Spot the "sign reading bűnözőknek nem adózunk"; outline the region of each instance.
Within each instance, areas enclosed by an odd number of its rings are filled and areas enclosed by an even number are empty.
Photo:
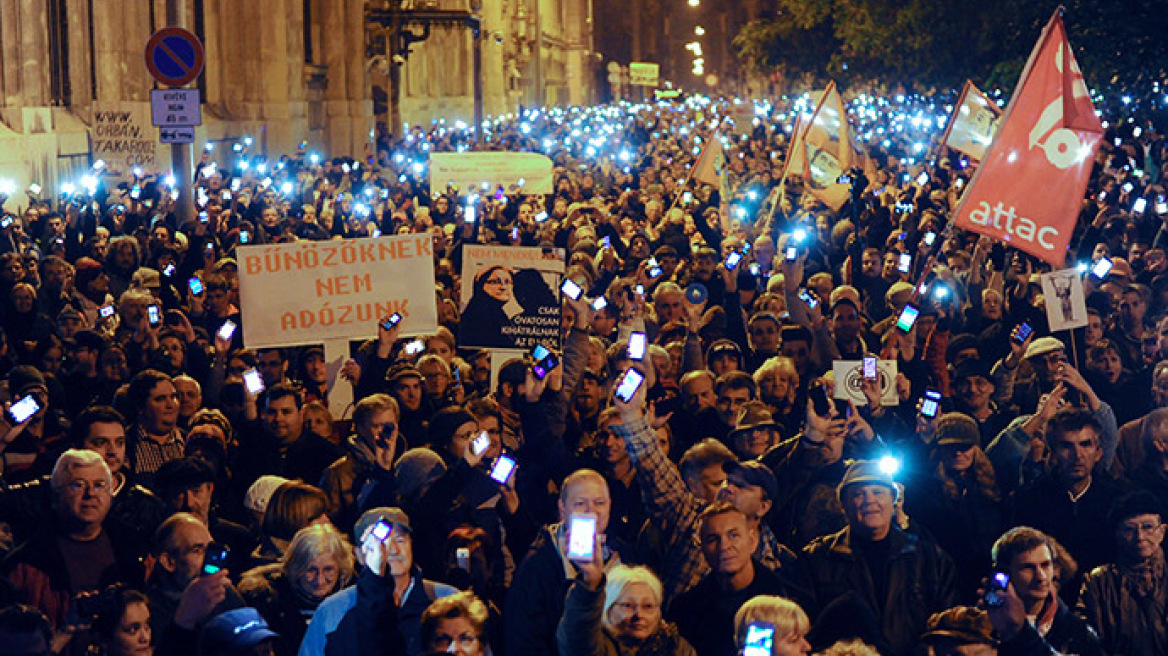
[[[428,234],[337,241],[301,241],[284,244],[240,247],[237,252],[245,345],[249,348],[291,346],[347,339],[361,339],[376,336],[378,322],[396,312],[402,314],[401,335],[433,334],[437,326],[432,243]]]

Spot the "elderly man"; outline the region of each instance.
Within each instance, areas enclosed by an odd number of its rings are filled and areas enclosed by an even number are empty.
[[[299,650],[299,656],[323,656],[327,654],[404,654],[412,656],[422,653],[421,624],[422,613],[434,600],[454,594],[457,590],[447,585],[424,579],[420,569],[414,565],[412,530],[409,517],[400,508],[380,507],[367,510],[357,521],[353,534],[358,561],[362,567],[356,583],[330,596],[320,604],[309,625]],[[376,526],[389,528],[382,538]]]
[[[127,537],[112,524],[107,529],[105,522],[110,509],[114,479],[102,456],[90,450],[69,449],[60,456],[52,472],[51,483],[53,513],[34,535],[8,555],[4,562],[3,577],[7,584],[8,599],[0,599],[0,605],[14,602],[32,605],[44,612],[58,629],[63,629],[74,595],[95,590],[116,582],[140,586],[142,579],[141,554],[131,537]]]
[[[1113,472],[1117,475],[1130,475],[1139,469],[1149,455],[1146,448],[1145,436],[1149,429],[1148,422],[1153,413],[1129,421],[1119,428],[1119,440]],[[1151,379],[1151,397],[1154,409],[1168,408],[1168,359],[1157,362],[1153,369]],[[1168,353],[1163,357],[1168,358]]]
[[[399,409],[396,400],[387,394],[376,394],[360,400],[353,412],[354,434],[345,441],[346,454],[330,465],[322,477],[320,486],[330,500],[330,514],[341,530],[348,531],[356,522],[363,508],[382,506],[378,501],[388,501],[393,495],[393,464],[399,449],[399,437],[397,428]]]
[[[1085,576],[1077,610],[1098,632],[1105,653],[1133,656],[1150,656],[1168,654],[1168,632],[1165,628],[1164,603],[1168,596],[1168,579],[1165,575],[1163,544],[1165,530],[1163,505],[1148,493],[1138,493],[1120,500],[1113,510],[1109,524],[1116,547],[1116,557],[1114,562],[1097,567]]]
[[[807,610],[816,619],[811,641],[818,649],[832,644],[837,637],[861,637],[876,644],[882,654],[902,656],[912,652],[925,628],[925,620],[929,615],[951,607],[956,603],[955,567],[949,557],[932,542],[902,530],[893,523],[894,509],[899,493],[894,480],[873,461],[855,461],[848,469],[837,491],[848,524],[841,531],[818,538],[804,548],[800,563],[813,596]]]

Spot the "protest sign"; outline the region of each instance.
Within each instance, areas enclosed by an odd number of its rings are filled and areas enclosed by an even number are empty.
[[[462,153],[432,153],[430,157],[430,181],[432,193],[442,193],[449,184],[455,186],[466,195],[473,189],[481,191],[483,183],[487,184],[487,191],[492,191],[501,186],[508,191],[522,189],[524,193],[537,194],[553,194],[553,165],[549,157],[536,153],[502,152],[466,152]]]
[[[1094,155],[1103,137],[1103,129],[1072,51],[1061,19],[1057,10],[1044,30],[1024,70],[1017,89],[1008,106],[996,139],[969,185],[956,212],[953,225],[997,239],[1058,267],[1065,263],[1069,243],[1082,207],[1082,201],[1095,161]]]
[[[1049,327],[1052,332],[1077,328],[1088,325],[1088,318],[1081,275],[1075,268],[1041,274],[1041,281]]]
[[[959,151],[978,161],[984,158],[986,150],[992,142],[998,130],[1001,110],[971,82],[967,80],[941,142],[948,147]]]
[[[560,348],[561,309],[560,286],[564,270],[563,250],[555,249],[545,252],[542,248],[466,245],[463,254],[461,297],[462,301],[459,342],[460,347],[529,349],[538,344],[555,349]]]
[[[241,307],[244,318],[244,342],[248,348],[301,345],[341,339],[362,339],[377,335],[377,322],[396,312],[402,314],[401,335],[433,334],[437,327],[432,241],[428,233],[346,241],[299,241],[285,244],[239,247],[238,253]]]
[[[103,160],[106,165],[106,171],[114,174],[129,175],[135,167],[140,167],[145,171],[154,171],[158,169],[156,160],[159,147],[158,132],[151,124],[151,104],[143,102],[104,102],[94,101],[93,106],[93,118],[90,133],[90,152],[92,161]]]
[[[835,382],[834,393],[834,398],[849,400],[858,407],[867,404],[867,400],[860,387],[863,381],[862,360],[835,360],[833,364],[833,374]],[[895,406],[900,405],[896,390],[897,362],[893,360],[877,360],[877,371],[881,392],[881,406]]]
[[[655,63],[641,62],[633,62],[629,64],[629,82],[631,85],[655,87],[659,85],[659,65]]]

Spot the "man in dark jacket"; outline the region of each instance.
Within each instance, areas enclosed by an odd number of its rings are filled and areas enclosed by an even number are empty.
[[[712,570],[698,584],[675,599],[670,606],[667,618],[676,624],[684,637],[704,656],[736,656],[735,633],[735,616],[742,604],[758,595],[776,595],[802,602],[804,597],[786,575],[794,567],[795,555],[788,551],[783,551],[784,566],[775,572],[754,561],[752,557],[760,540],[759,531],[746,514],[729,503],[721,502],[705,508],[699,516],[697,538],[706,561]]]
[[[1058,563],[1066,560],[1060,553],[1060,545],[1046,534],[1027,526],[1018,526],[1004,533],[995,543],[992,550],[995,571],[1007,574],[1015,594],[1022,600],[1029,621],[1057,652],[1085,656],[1102,656],[1101,644],[1094,630],[1080,618],[1057,595],[1060,573]]]
[[[324,438],[313,433],[305,427],[302,412],[303,401],[298,390],[290,385],[282,383],[268,389],[262,414],[263,429],[261,434],[248,434],[247,430],[240,430],[241,446],[236,458],[236,471],[240,480],[254,480],[265,474],[275,474],[291,479],[298,479],[313,485],[319,482],[325,469],[344,454],[343,449]]]
[[[893,524],[894,505],[898,494],[894,481],[875,461],[856,461],[848,469],[837,491],[848,523],[842,531],[815,539],[803,551],[799,564],[806,578],[804,584],[813,594],[808,609],[815,622],[810,642],[818,649],[827,648],[838,638],[859,637],[878,647],[883,654],[903,656],[915,648],[930,616],[956,604],[955,568],[947,555],[933,544],[903,530]]]

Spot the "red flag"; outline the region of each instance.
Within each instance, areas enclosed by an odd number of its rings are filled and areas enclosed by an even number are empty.
[[[1032,52],[994,142],[970,184],[957,211],[955,226],[993,237],[1059,267],[1065,262],[1067,246],[1078,218],[1082,199],[1103,132],[1079,68],[1072,55],[1061,16],[1056,10]]]

